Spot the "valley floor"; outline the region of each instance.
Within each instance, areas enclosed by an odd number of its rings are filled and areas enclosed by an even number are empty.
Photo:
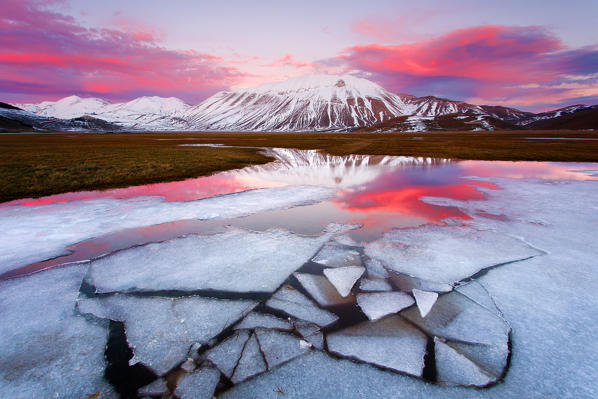
[[[0,175],[4,178],[0,191],[0,202],[27,197],[35,197],[71,191],[113,188],[150,183],[179,180],[242,167],[251,164],[261,164],[272,160],[260,152],[261,147],[273,147],[307,149],[318,149],[333,155],[359,154],[420,156],[455,159],[529,161],[598,162],[598,133],[594,131],[496,131],[490,132],[371,133],[234,133],[230,132],[98,134],[87,133],[33,134],[0,134]],[[222,144],[224,147],[192,146],[188,144]]]

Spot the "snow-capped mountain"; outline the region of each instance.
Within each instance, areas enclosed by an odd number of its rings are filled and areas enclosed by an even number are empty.
[[[97,98],[83,98],[76,96],[70,96],[54,102],[47,101],[39,104],[16,104],[19,108],[42,116],[63,119],[70,119],[85,116],[89,116],[116,124],[126,129],[145,130],[168,130],[185,129],[188,125],[181,117],[191,106],[177,98],[171,97],[167,98],[157,97],[141,97],[128,102],[114,103]]]
[[[178,98],[141,97],[128,102],[114,103],[98,98],[67,97],[55,102],[48,101],[37,104],[15,104],[29,114],[20,116],[22,120],[41,118],[31,126],[79,126],[81,120],[97,129],[105,122],[108,130],[161,131],[345,131],[361,130],[379,131],[474,130],[486,130],[524,128],[538,122],[575,114],[590,107],[580,105],[538,114],[501,106],[477,105],[430,96],[420,97],[404,94],[395,94],[368,80],[352,76],[316,75],[305,75],[280,82],[268,83],[251,88],[220,92],[193,107]]]
[[[416,110],[415,106],[408,104],[399,96],[370,81],[352,76],[306,75],[279,82],[263,84],[253,88],[220,92],[187,111],[187,118],[191,125],[201,130],[281,131],[300,131],[345,130],[372,125],[400,115],[410,114]]]

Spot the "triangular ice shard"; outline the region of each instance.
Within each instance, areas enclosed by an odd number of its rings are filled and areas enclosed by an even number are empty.
[[[414,304],[414,298],[407,294],[402,292],[381,292],[377,293],[357,294],[357,302],[362,310],[370,320],[374,321],[390,314],[395,313]]]
[[[426,317],[426,316],[430,311],[438,298],[438,293],[419,290],[414,288],[412,291],[418,308],[420,313],[422,317]]]
[[[327,278],[321,275],[317,275],[304,273],[295,273],[294,275],[303,287],[320,306],[329,306],[340,305],[354,302],[354,297],[350,295],[346,297],[341,297],[336,289]]]
[[[292,287],[287,285],[278,290],[266,303],[268,307],[282,311],[291,316],[314,323],[322,327],[330,325],[338,320],[338,316],[325,310],[321,309],[305,296]]]
[[[256,329],[256,335],[261,349],[265,357],[267,363],[268,369],[272,368],[307,352],[307,348],[301,346],[300,343],[301,340],[293,335],[273,330],[260,329]]]
[[[437,378],[439,382],[469,386],[484,386],[494,381],[495,378],[486,373],[482,368],[463,354],[456,350],[446,343],[436,337],[434,340],[435,346],[435,361],[437,373]]]
[[[266,371],[266,365],[260,350],[260,347],[254,333],[249,339],[246,344],[241,357],[232,377],[231,381],[236,384],[262,372]]]
[[[350,293],[353,286],[365,271],[365,267],[355,266],[349,266],[345,267],[333,268],[323,270],[323,273],[334,286],[342,297],[347,297]]]
[[[218,345],[208,351],[205,358],[210,361],[225,375],[229,378],[231,377],[240,358],[244,347],[249,337],[249,333],[244,330],[238,332]]]

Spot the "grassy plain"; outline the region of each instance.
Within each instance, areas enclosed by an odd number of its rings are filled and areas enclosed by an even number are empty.
[[[598,162],[598,140],[582,140],[598,138],[598,132],[586,131],[498,131],[492,132],[369,133],[142,133],[94,134],[90,133],[38,134],[0,134],[0,202],[19,198],[34,197],[70,191],[110,188],[183,179],[270,161],[258,148],[234,148],[188,147],[178,145],[197,143],[255,147],[280,147],[306,149],[318,149],[334,155],[358,154],[419,156],[460,159],[531,161]]]

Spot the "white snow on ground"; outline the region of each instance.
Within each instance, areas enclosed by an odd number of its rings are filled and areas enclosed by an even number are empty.
[[[374,322],[365,322],[331,334],[327,336],[328,347],[331,352],[347,357],[353,358],[387,368],[417,376],[421,376],[423,371],[427,340],[424,334],[398,316],[393,315]]]
[[[154,243],[125,250],[92,262],[90,271],[91,279],[98,292],[173,290],[191,291],[196,290],[215,290],[241,292],[273,292],[286,280],[288,276],[307,262],[324,242],[330,238],[330,234],[325,234],[321,237],[302,237],[283,230],[271,230],[261,233],[250,232],[237,229],[232,229],[224,233],[207,236],[194,235],[159,243]]]
[[[186,202],[168,202],[156,197],[144,197],[128,200],[109,199],[87,200],[65,203],[35,206],[22,206],[0,207],[0,223],[5,238],[0,241],[0,273],[4,272],[39,261],[65,254],[67,246],[94,237],[125,229],[152,225],[185,219],[209,219],[241,216],[272,209],[282,208],[317,202],[331,195],[333,190],[318,187],[296,186],[267,189],[262,189]]]
[[[107,297],[93,298],[80,298],[77,303],[80,313],[89,313],[101,318],[124,322],[127,340],[134,353],[134,357],[129,362],[133,364],[140,362],[155,371],[158,375],[162,375],[185,359],[190,347],[195,343],[204,343],[247,314],[256,306],[258,302],[210,299],[198,297],[167,298],[163,297],[137,297],[120,294]]]
[[[371,321],[375,321],[383,317],[393,313],[396,313],[414,304],[414,299],[409,294],[402,292],[382,292],[376,293],[357,294],[357,303],[362,310]]]
[[[381,261],[394,271],[416,277],[420,279],[450,284],[471,276],[481,270],[496,265],[540,255],[542,252],[532,247],[521,240],[490,231],[479,231],[468,228],[454,227],[443,227],[431,225],[418,229],[394,230],[385,234],[383,238],[365,246],[366,255]]]
[[[0,282],[0,396],[7,398],[70,398],[85,397],[102,390],[102,398],[117,397],[108,382],[103,378],[105,365],[104,352],[108,334],[107,325],[87,320],[75,311],[75,303],[81,283],[87,269],[81,266],[73,266],[52,269],[29,276]]]

